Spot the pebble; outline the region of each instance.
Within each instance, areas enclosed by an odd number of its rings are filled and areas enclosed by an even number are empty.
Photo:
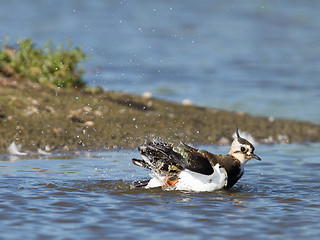
[[[90,127],[94,126],[94,122],[92,121],[89,121],[85,122],[85,125],[89,127]]]
[[[92,108],[87,106],[85,106],[84,108],[83,106],[83,111],[87,114],[91,112],[92,110]]]
[[[191,100],[189,99],[185,99],[182,101],[182,105],[187,106],[192,106],[193,104]]]
[[[39,103],[36,99],[32,99],[31,102],[33,105],[39,105]]]
[[[153,101],[150,100],[149,102],[148,100],[147,107],[151,108],[153,105]]]
[[[96,116],[101,117],[103,116],[103,113],[101,111],[97,110],[95,110],[94,113]]]
[[[144,92],[142,95],[143,98],[147,98],[148,99],[152,97],[152,93],[150,92]]]

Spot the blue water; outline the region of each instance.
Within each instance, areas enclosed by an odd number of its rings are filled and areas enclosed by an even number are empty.
[[[243,111],[258,115],[299,119],[320,123],[320,16],[318,12],[320,1],[311,1],[305,2],[296,0],[272,1],[107,1],[82,1],[78,0],[66,1],[46,1],[0,1],[0,39],[4,39],[6,35],[10,36],[9,44],[14,45],[18,37],[31,37],[36,46],[41,46],[51,38],[55,44],[65,43],[69,36],[75,46],[80,46],[90,57],[84,66],[89,72],[83,77],[91,86],[98,85],[111,90],[117,90],[135,93],[151,92],[153,96],[173,100],[179,102],[186,98],[199,105],[219,108],[234,111]],[[96,66],[100,69],[95,72]]]
[[[318,175],[320,168],[318,157],[320,144],[302,145],[279,145],[256,145],[256,153],[263,158],[261,162],[252,160],[247,164],[244,176],[232,189],[206,193],[138,189],[130,189],[129,185],[133,180],[148,178],[148,172],[132,164],[130,158],[139,156],[137,151],[121,150],[120,152],[84,153],[78,156],[64,156],[54,155],[47,158],[31,157],[20,158],[13,161],[7,156],[0,156],[0,213],[1,239],[21,239],[27,237],[31,239],[162,239],[167,238],[194,239],[317,239],[320,235],[319,221],[320,209],[320,183]],[[204,147],[212,152],[225,153],[229,148],[214,145]]]
[[[320,123],[320,2],[291,0],[274,1],[101,1],[68,0],[18,1],[0,1],[0,39],[10,36],[9,45],[16,46],[17,37],[31,37],[38,48],[50,39],[56,44],[63,43],[70,37],[74,46],[80,46],[90,57],[82,66],[89,71],[83,76],[90,86],[99,85],[107,89],[136,93],[151,92],[153,96],[180,102],[186,98],[198,105],[214,107],[234,111],[242,111],[258,115],[299,119]],[[250,161],[243,177],[232,190],[209,193],[171,192],[156,190],[130,189],[129,185],[131,181],[148,177],[148,171],[132,165],[130,159],[139,155],[136,150],[121,150],[117,152],[106,152],[82,153],[78,155],[52,155],[44,158],[34,155],[18,158],[6,155],[0,155],[0,239],[147,239],[177,238],[184,239],[315,239],[320,236],[319,216],[320,212],[319,143],[302,145],[296,144],[256,145],[256,153],[262,158],[261,162]],[[229,147],[215,145],[204,147],[212,152],[226,153]]]

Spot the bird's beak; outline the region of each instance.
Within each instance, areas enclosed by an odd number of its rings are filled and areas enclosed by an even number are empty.
[[[261,161],[261,158],[255,154],[253,153],[251,153],[251,157],[256,159],[260,161]]]

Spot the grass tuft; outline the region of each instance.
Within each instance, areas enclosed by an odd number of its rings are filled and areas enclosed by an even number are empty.
[[[39,83],[50,84],[63,88],[70,87],[81,87],[85,85],[85,83],[82,79],[83,70],[78,68],[78,64],[87,58],[81,49],[77,47],[73,47],[70,40],[68,42],[68,48],[65,49],[62,44],[53,49],[51,40],[41,48],[35,48],[32,39],[28,38],[24,40],[19,39],[18,41],[19,49],[16,50],[9,47],[4,42],[3,49],[0,49],[0,72],[7,76],[12,76]]]

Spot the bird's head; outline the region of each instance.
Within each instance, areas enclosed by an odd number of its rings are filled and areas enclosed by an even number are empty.
[[[242,163],[240,164],[245,164],[246,162],[252,158],[254,158],[260,161],[261,161],[260,157],[257,156],[254,152],[255,148],[254,147],[250,142],[243,138],[241,138],[237,128],[236,133],[237,137],[234,139],[231,145],[231,147],[228,154],[233,156],[233,157],[237,159]]]

